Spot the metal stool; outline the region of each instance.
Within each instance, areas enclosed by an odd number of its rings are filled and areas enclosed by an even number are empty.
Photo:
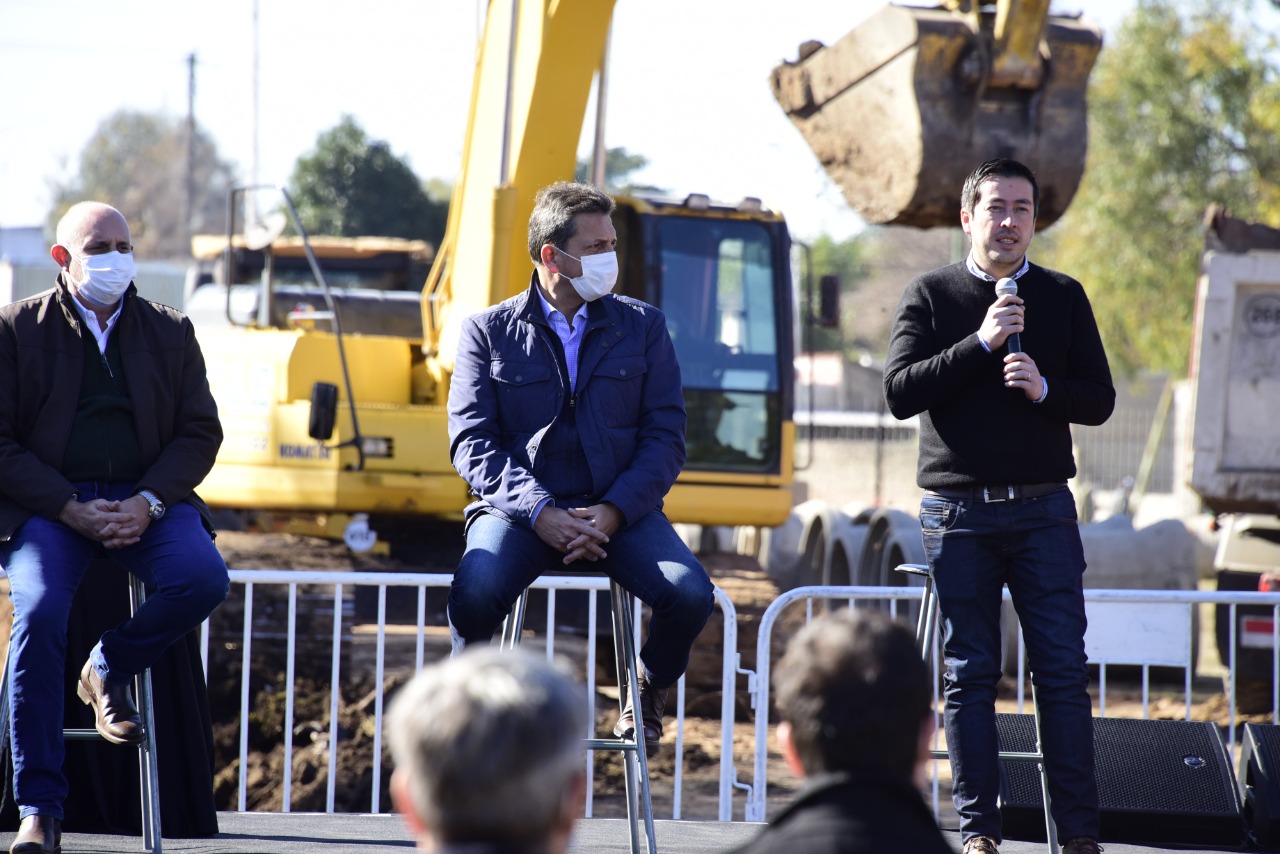
[[[924,578],[924,589],[916,631],[916,639],[926,665],[931,661],[937,629],[937,619],[938,605],[933,576],[928,566],[917,564],[900,564],[895,570]],[[1000,761],[1037,763],[1039,771],[1049,854],[1058,854],[1056,825],[1051,815],[1051,805],[1042,749],[1041,724],[1033,681],[1032,686],[1032,699],[1036,748],[1034,752],[999,751],[998,757]],[[948,751],[935,748],[929,751],[933,758],[949,759]]]
[[[656,854],[656,840],[650,791],[644,728],[637,702],[635,711],[636,725],[632,737],[585,738],[585,747],[589,750],[617,750],[623,753],[624,775],[631,854],[640,854],[639,824],[642,817],[647,841],[648,854]],[[619,709],[625,708],[628,697],[639,697],[639,692],[633,615],[634,597],[610,578],[610,602],[616,664],[619,677]],[[514,648],[520,643],[526,614],[529,589],[525,589],[517,599],[503,625],[501,644],[504,649]]]
[[[138,747],[140,781],[142,842],[143,849],[154,854],[162,854],[158,771],[152,687],[150,669],[145,669],[135,679],[135,691],[139,713],[144,729],[144,740]],[[130,574],[130,614],[136,613],[146,598],[145,587],[141,580]],[[64,740],[105,741],[95,728],[64,728],[63,733]],[[0,707],[6,726],[9,712],[8,676],[0,681]]]

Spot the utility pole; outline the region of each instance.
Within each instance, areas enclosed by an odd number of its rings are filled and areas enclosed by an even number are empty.
[[[259,0],[252,0],[252,61],[251,124],[251,153],[249,167],[249,184],[255,186],[259,183],[259,96],[260,92],[259,63],[260,46],[259,7]],[[244,193],[244,226],[246,234],[257,224],[258,218],[257,192]]]
[[[605,129],[610,55],[611,27],[606,38],[602,57],[597,75],[596,98],[596,112],[591,167],[589,181],[602,190],[606,187],[607,167],[607,149],[605,141]]]
[[[195,177],[195,138],[196,129],[194,111],[196,54],[192,52],[187,57],[189,85],[188,90],[187,149],[186,172],[186,206],[184,222],[184,245],[189,250],[192,234],[194,215]]]

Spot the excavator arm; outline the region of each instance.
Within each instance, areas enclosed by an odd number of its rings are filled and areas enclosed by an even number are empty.
[[[446,233],[423,291],[424,348],[444,376],[451,371],[461,319],[526,288],[531,268],[527,247],[527,224],[537,190],[557,180],[573,180],[578,142],[594,76],[601,65],[614,3],[610,0],[523,0],[517,3],[491,1],[478,54],[460,170],[451,201]]]

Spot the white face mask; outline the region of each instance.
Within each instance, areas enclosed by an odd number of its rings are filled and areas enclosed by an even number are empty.
[[[122,296],[135,276],[135,263],[132,253],[111,252],[79,258],[84,274],[84,280],[75,284],[78,295],[98,306],[107,307],[114,305]]]
[[[584,301],[592,302],[611,292],[616,284],[618,272],[618,261],[616,251],[584,256],[580,258],[558,249],[562,254],[579,261],[582,267],[582,274],[579,278],[564,277],[569,279],[575,290]]]

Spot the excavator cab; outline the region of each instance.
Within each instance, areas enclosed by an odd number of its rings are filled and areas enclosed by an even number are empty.
[[[1086,83],[1102,45],[1101,31],[1081,19],[1048,15],[1049,0],[1001,0],[992,8],[955,0],[936,9],[887,5],[831,46],[806,41],[797,61],[780,64],[770,75],[774,95],[854,209],[869,223],[931,227],[956,225],[963,179],[976,165],[994,157],[1011,157],[1035,171],[1040,188],[1039,228],[1053,224],[1070,204],[1084,169],[1087,144]]]

